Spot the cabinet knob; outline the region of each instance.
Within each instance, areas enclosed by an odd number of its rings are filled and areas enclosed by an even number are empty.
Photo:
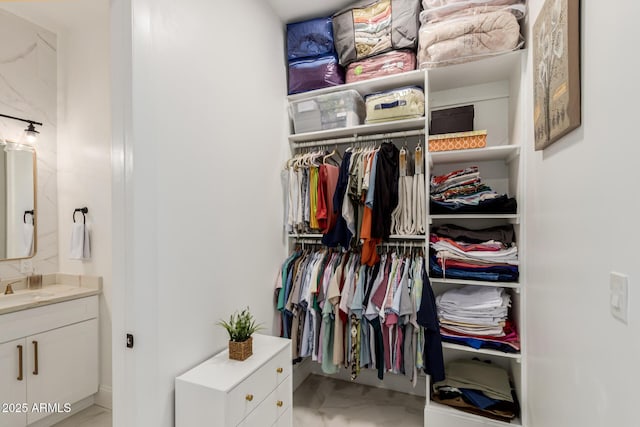
[[[250,402],[253,400],[254,396],[251,394],[247,394],[245,398],[245,399]]]
[[[276,402],[276,404],[278,407],[282,407],[283,405],[283,401],[279,400]]]
[[[283,373],[283,368],[279,367],[278,369],[277,367],[277,373]]]

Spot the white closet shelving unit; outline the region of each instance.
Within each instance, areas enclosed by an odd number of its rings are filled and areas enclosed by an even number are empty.
[[[391,139],[427,134],[430,112],[442,108],[473,104],[475,111],[475,129],[487,129],[487,147],[479,149],[427,153],[426,160],[427,194],[429,194],[428,176],[443,174],[462,167],[478,165],[483,181],[496,191],[516,198],[519,211],[515,214],[499,214],[429,215],[429,226],[448,223],[474,228],[512,223],[516,231],[520,265],[520,281],[516,283],[499,283],[467,280],[432,278],[431,283],[436,295],[454,287],[465,285],[478,286],[498,286],[507,289],[512,297],[511,315],[520,335],[522,351],[515,355],[492,350],[476,349],[456,344],[443,343],[445,362],[462,358],[488,360],[508,370],[521,407],[519,418],[507,423],[468,413],[434,402],[430,398],[432,392],[427,378],[426,401],[424,415],[426,427],[526,426],[526,368],[526,329],[524,324],[525,290],[525,263],[523,227],[524,175],[522,105],[524,95],[521,69],[525,50],[468,63],[429,70],[422,70],[312,91],[289,96],[287,101],[299,101],[319,95],[351,89],[358,91],[362,96],[375,92],[413,85],[424,87],[426,102],[424,118],[397,121],[290,135],[288,139],[292,153],[303,148],[344,144],[374,135],[383,134]],[[428,250],[428,234],[415,236],[391,236],[391,242],[422,242]],[[320,240],[321,234],[288,234],[291,242],[303,239]]]
[[[429,153],[427,171],[431,175],[440,175],[456,169],[474,165],[478,165],[482,179],[499,193],[515,197],[518,203],[517,214],[429,215],[430,225],[449,223],[472,228],[512,223],[515,228],[519,253],[520,281],[513,283],[499,283],[470,280],[431,278],[434,293],[439,294],[448,289],[464,285],[477,286],[499,286],[508,290],[512,298],[511,317],[520,333],[521,353],[509,354],[493,350],[477,350],[460,345],[443,343],[445,363],[451,360],[476,357],[506,368],[510,375],[520,406],[520,415],[510,423],[494,420],[460,411],[454,408],[436,403],[428,398],[425,407],[425,425],[455,427],[526,425],[526,328],[524,324],[525,290],[524,280],[526,267],[523,228],[524,175],[522,106],[524,81],[520,78],[524,51],[517,52],[469,63],[426,71],[429,111],[454,106],[473,104],[475,112],[475,129],[487,129],[487,147],[480,149]],[[433,391],[427,390],[429,397]]]

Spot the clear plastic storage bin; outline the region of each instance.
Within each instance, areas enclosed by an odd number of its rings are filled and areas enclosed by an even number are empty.
[[[362,124],[365,109],[363,97],[356,90],[347,90],[324,95],[321,95],[298,101],[294,101],[290,103],[290,115],[293,120],[295,134],[331,129],[357,126]]]

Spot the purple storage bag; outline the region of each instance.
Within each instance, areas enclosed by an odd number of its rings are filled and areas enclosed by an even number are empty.
[[[327,87],[340,85],[344,83],[344,69],[339,65],[337,56],[333,55],[329,55],[318,58],[298,60],[289,63],[289,94],[293,94]]]
[[[332,20],[330,16],[325,18],[319,18],[287,25],[287,53],[289,61],[305,58],[314,57],[335,53]]]

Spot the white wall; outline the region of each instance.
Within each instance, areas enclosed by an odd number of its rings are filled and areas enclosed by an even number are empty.
[[[582,1],[582,127],[542,152],[533,152],[532,110],[528,110],[528,191],[527,210],[528,298],[529,404],[531,427],[589,427],[637,425],[637,383],[639,378],[637,364],[640,357],[640,296],[636,288],[640,275],[637,244],[640,234],[637,224],[640,212],[640,203],[635,186],[640,179],[638,164],[640,146],[637,141],[639,84],[637,72],[640,61],[636,53],[640,32],[637,22],[640,11],[640,3],[629,0],[612,2]],[[613,270],[630,276],[630,313],[628,327],[614,320],[609,313],[609,274]],[[543,3],[539,0],[529,2],[531,28]],[[530,57],[527,81],[532,82]]]
[[[285,131],[286,68],[284,60],[283,27],[269,7],[259,0],[213,2],[206,0],[118,0],[113,2],[114,90],[114,158],[114,339],[121,341],[127,331],[135,333],[136,343],[133,351],[114,346],[114,426],[169,426],[173,424],[173,378],[225,347],[227,336],[214,322],[248,305],[259,321],[271,326],[273,317],[272,287],[283,252],[279,172]]]
[[[103,277],[103,291],[100,301],[100,391],[97,402],[110,407],[111,377],[112,268],[111,185],[111,134],[109,8],[109,0],[90,0],[91,5],[84,7],[82,18],[69,23],[59,34],[59,126],[58,175],[59,237],[60,271],[65,273],[95,275]],[[84,206],[88,207],[87,223],[91,228],[91,259],[87,261],[69,260],[69,248],[73,210]],[[83,215],[77,214],[77,220],[81,220]]]
[[[56,86],[57,75],[56,64],[56,37],[54,33],[12,14],[0,8],[0,88],[0,112],[6,114],[42,122],[45,126],[39,127],[40,135],[35,145],[37,156],[37,252],[33,260],[33,265],[38,273],[52,273],[58,271],[57,193],[56,170],[57,159]],[[20,141],[26,124],[17,121],[1,118],[0,123],[0,136],[13,141]],[[0,279],[22,276],[19,261],[1,261],[0,266]]]

